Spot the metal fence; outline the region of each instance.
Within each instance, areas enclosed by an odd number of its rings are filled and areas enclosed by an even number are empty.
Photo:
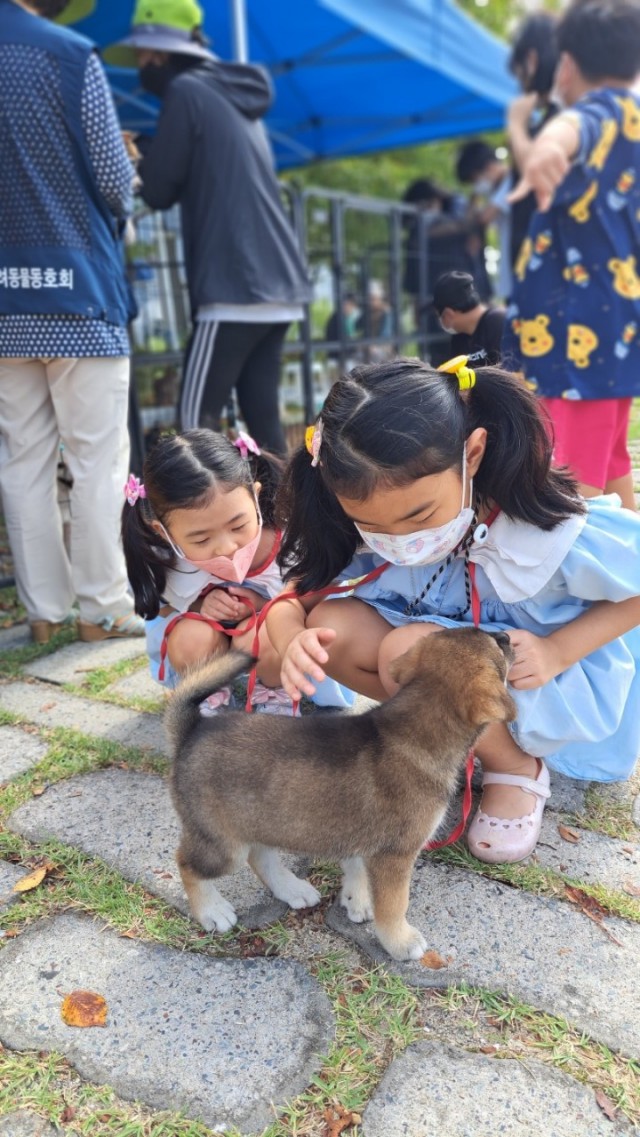
[[[312,420],[338,374],[358,361],[379,360],[399,353],[427,357],[438,335],[428,309],[429,227],[419,209],[396,202],[321,189],[282,185],[283,198],[309,265],[314,295],[302,321],[291,327],[284,347],[280,391],[281,417],[291,443],[298,442],[303,425]],[[140,311],[132,326],[135,405],[132,426],[134,451],[159,430],[174,424],[183,355],[191,324],[177,208],[164,214],[141,210],[136,219],[137,240],[128,253],[130,278]],[[407,235],[412,226],[412,254],[406,254]],[[409,274],[407,256],[415,258]],[[412,292],[405,288],[410,275]]]

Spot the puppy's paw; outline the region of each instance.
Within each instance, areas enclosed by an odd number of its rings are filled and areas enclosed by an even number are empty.
[[[291,879],[286,881],[286,885],[282,884],[279,890],[278,897],[288,904],[292,909],[299,909],[312,907],[318,904],[321,899],[321,895],[310,882],[291,874]]]
[[[359,923],[371,921],[374,915],[372,901],[367,884],[353,887],[345,882],[340,892],[339,903],[346,909],[348,917],[352,922]]]
[[[400,961],[421,959],[427,949],[427,941],[418,929],[407,924],[401,935],[387,936],[378,935],[381,944],[392,957]]]
[[[203,907],[195,914],[196,918],[206,931],[222,933],[227,931],[236,925],[238,919],[234,907],[219,894],[215,898],[211,897]]]

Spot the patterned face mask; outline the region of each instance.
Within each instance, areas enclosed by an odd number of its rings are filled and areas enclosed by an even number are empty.
[[[361,537],[368,547],[392,564],[404,567],[417,566],[435,563],[443,559],[458,546],[474,521],[473,496],[473,479],[469,484],[469,506],[464,507],[466,484],[466,446],[463,455],[462,486],[461,509],[454,519],[436,528],[429,528],[402,535],[368,532],[355,525]]]

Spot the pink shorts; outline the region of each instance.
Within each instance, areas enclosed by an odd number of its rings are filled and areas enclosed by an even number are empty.
[[[603,490],[609,483],[630,473],[632,466],[627,444],[632,398],[592,400],[574,400],[559,398],[542,398],[541,402],[552,422],[554,443],[554,465],[568,465],[579,483]]]

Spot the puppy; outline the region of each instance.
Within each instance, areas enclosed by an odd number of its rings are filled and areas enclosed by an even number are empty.
[[[438,829],[469,752],[486,724],[514,720],[516,707],[506,688],[506,675],[513,656],[506,633],[491,635],[473,628],[440,631],[420,639],[391,666],[400,690],[389,701],[362,715],[290,718],[228,712],[209,719],[199,715],[199,705],[206,696],[247,670],[251,659],[234,651],[189,673],[172,696],[165,720],[173,745],[172,796],[183,826],[177,861],[192,912],[206,930],[226,931],[236,923],[236,913],[216,888],[212,880],[248,864],[275,896],[297,909],[314,905],[321,899],[315,888],[285,868],[277,849],[342,860],[344,876],[340,900],[355,923],[373,918],[377,938],[392,958],[418,960],[427,948],[423,935],[406,921],[411,872],[420,848]]]

